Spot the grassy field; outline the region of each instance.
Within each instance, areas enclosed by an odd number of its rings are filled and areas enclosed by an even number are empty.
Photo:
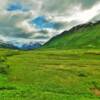
[[[100,100],[100,50],[98,49],[94,49],[86,50],[88,49],[66,50],[62,50],[48,49],[29,51],[21,51],[15,50],[1,49],[0,52],[0,100]]]

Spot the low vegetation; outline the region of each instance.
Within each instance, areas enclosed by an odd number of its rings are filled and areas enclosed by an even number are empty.
[[[0,54],[1,57],[1,55],[5,57],[0,64],[0,96],[1,100],[51,100],[79,100],[98,100],[100,99],[99,95],[100,91],[100,55],[99,57],[100,51],[98,50],[85,50],[81,49],[73,50],[57,50],[53,49],[55,50],[42,50],[26,51],[22,51],[18,54],[19,51],[17,51],[17,56],[15,51],[14,51],[13,50],[13,55],[11,56],[6,56],[5,58],[6,52],[4,54]],[[12,50],[8,52],[12,54]],[[14,52],[15,52],[15,56],[14,53]]]

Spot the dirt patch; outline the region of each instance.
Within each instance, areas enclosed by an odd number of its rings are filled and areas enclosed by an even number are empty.
[[[93,94],[97,96],[100,96],[100,89],[94,88],[92,88],[90,89]]]

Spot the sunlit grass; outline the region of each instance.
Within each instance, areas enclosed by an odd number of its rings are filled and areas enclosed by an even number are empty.
[[[2,98],[6,98],[3,100],[10,100],[11,97],[12,99],[13,100],[45,100],[43,99],[50,100],[74,100],[72,99],[79,100],[100,100],[99,96],[96,96],[95,92],[91,90],[93,89],[92,88],[100,89],[100,79],[99,81],[100,75],[100,51],[98,50],[89,50],[81,49],[76,50],[72,49],[74,50],[48,50],[26,51],[20,51],[22,52],[16,51],[9,51],[9,54],[14,54],[10,56],[7,56],[5,52],[4,54],[0,54],[1,55],[6,57],[5,63],[5,66],[9,65],[9,69],[7,74],[1,73],[1,77],[0,78],[3,83],[0,82],[1,89],[0,92],[0,97]]]

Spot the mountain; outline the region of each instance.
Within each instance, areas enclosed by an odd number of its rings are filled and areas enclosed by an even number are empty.
[[[9,43],[3,43],[1,40],[0,43],[0,48],[5,48],[14,49],[27,50],[35,49],[40,47],[42,45],[38,43],[34,43],[36,44],[30,42],[29,44],[24,44],[20,46],[14,45],[8,42]]]
[[[53,38],[42,47],[43,48],[53,48],[60,49],[58,48],[63,49],[75,49],[84,48],[82,49],[87,48],[100,48],[100,21],[99,21],[95,23],[89,23],[77,26],[73,28],[69,31],[65,31],[59,35],[54,37],[55,38]],[[3,43],[1,40],[0,42],[0,48],[5,48],[18,49],[27,50],[32,49],[36,49],[41,47],[41,44],[37,43],[35,43],[35,44],[31,42],[28,44],[24,44],[20,46],[17,46],[10,43]]]
[[[55,48],[59,49],[57,48],[64,49],[75,49],[84,48],[82,49],[87,48],[100,48],[100,22],[96,22],[98,23],[89,23],[82,25],[78,25],[80,26],[75,27],[69,31],[66,31],[61,34],[60,35],[53,38],[47,43],[44,45],[44,48]]]
[[[4,42],[0,41],[0,48],[6,48],[17,49],[16,47],[11,44],[7,43],[2,43]]]

